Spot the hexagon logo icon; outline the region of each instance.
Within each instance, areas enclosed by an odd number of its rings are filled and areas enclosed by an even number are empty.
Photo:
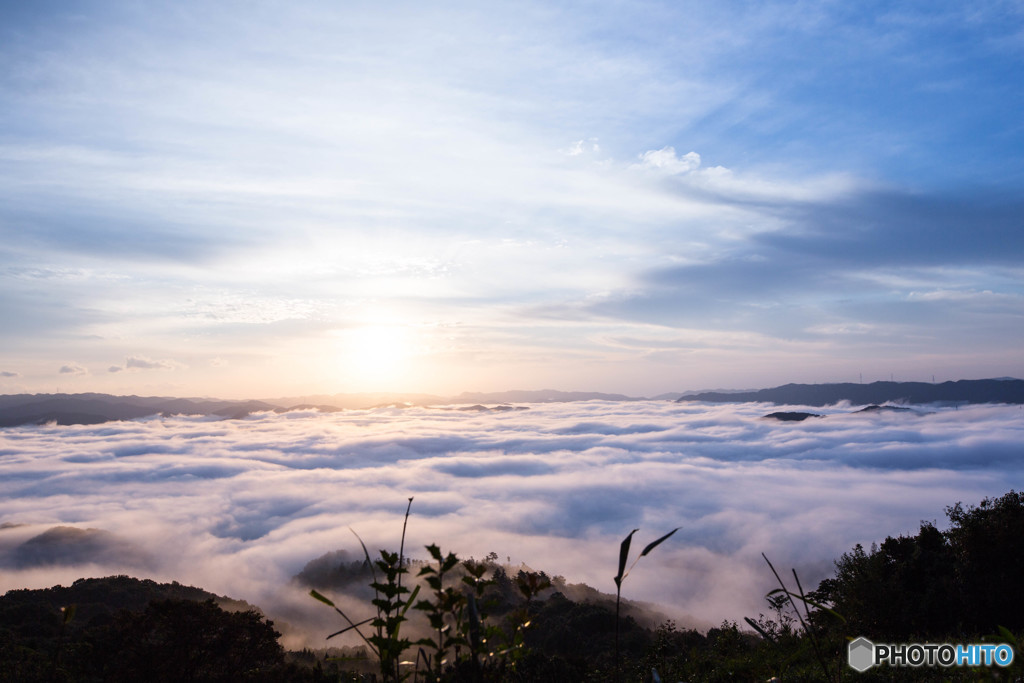
[[[870,668],[875,664],[874,659],[874,644],[870,641],[863,637],[859,637],[848,644],[848,663],[850,667],[859,672],[863,672]]]

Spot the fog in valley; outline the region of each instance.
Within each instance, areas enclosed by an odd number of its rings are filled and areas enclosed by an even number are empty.
[[[514,570],[523,565],[613,594],[620,540],[636,527],[635,550],[678,525],[682,529],[638,564],[624,584],[624,597],[656,603],[665,614],[689,625],[708,626],[768,611],[763,595],[774,586],[762,552],[781,569],[797,568],[806,589],[831,573],[832,562],[858,542],[867,546],[890,535],[915,533],[923,519],[945,528],[944,507],[962,500],[966,505],[1024,486],[1024,413],[1020,406],[918,407],[911,411],[859,413],[849,404],[814,410],[826,417],[792,423],[763,418],[775,405],[589,401],[516,406],[522,410],[460,410],[456,407],[259,413],[237,420],[182,416],[84,426],[31,426],[0,430],[0,590],[68,584],[79,577],[123,574],[195,585],[258,605],[279,623],[294,626],[288,645],[319,645],[336,624],[331,613],[291,580],[311,559],[341,549],[354,561],[362,556],[353,528],[371,548],[397,549],[407,500],[414,496],[406,543],[407,555],[426,559],[425,544],[435,543],[464,557],[482,558],[492,551]]]

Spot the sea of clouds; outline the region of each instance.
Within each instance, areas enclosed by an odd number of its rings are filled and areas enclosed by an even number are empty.
[[[527,410],[482,412],[443,408],[385,408],[324,414],[313,411],[255,414],[239,421],[183,416],[85,426],[32,426],[0,430],[0,590],[68,584],[78,577],[122,574],[190,584],[257,604],[280,623],[301,624],[312,634],[334,628],[333,614],[290,581],[308,561],[336,549],[362,556],[352,528],[373,548],[397,549],[408,498],[414,496],[405,549],[414,557],[427,557],[422,546],[434,542],[465,557],[496,553],[515,568],[522,564],[612,593],[620,542],[635,527],[635,551],[678,525],[680,531],[638,564],[624,584],[624,597],[659,603],[665,613],[688,624],[711,625],[768,611],[763,595],[775,585],[762,551],[782,570],[797,569],[806,589],[831,574],[833,560],[860,542],[866,546],[889,535],[915,534],[922,519],[946,526],[944,507],[1024,488],[1024,412],[1020,406],[933,407],[916,411],[859,413],[847,404],[814,410],[828,416],[796,423],[762,419],[778,407],[761,404],[715,405],[697,403],[594,401],[529,405]]]

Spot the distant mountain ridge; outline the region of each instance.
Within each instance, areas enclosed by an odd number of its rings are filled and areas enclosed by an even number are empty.
[[[32,394],[0,395],[0,428],[29,424],[55,423],[59,425],[96,424],[113,421],[138,419],[155,415],[200,415],[239,419],[252,413],[266,411],[281,412],[314,408],[326,413],[346,409],[364,409],[385,406],[473,404],[522,402],[562,402],[586,400],[637,400],[624,395],[589,392],[567,392],[551,390],[531,391],[517,391],[482,393],[466,393],[449,398],[426,394],[373,393],[361,394],[311,395],[276,399],[236,401],[202,398],[119,396],[96,393],[70,394]]]
[[[720,403],[761,402],[785,405],[825,406],[844,401],[857,405],[891,403],[891,402],[917,404],[935,403],[966,404],[991,403],[1024,404],[1024,380],[1008,378],[1002,379],[968,380],[951,381],[935,384],[916,382],[875,382],[868,384],[847,383],[825,384],[790,384],[762,390],[732,393],[718,392],[706,392],[680,397],[676,402],[699,402]]]
[[[533,403],[556,402],[568,402],[592,400],[625,401],[634,401],[639,399],[620,394],[615,394],[595,392],[572,392],[553,390],[512,390],[500,392],[465,392],[448,400],[449,403],[491,403],[524,402]]]
[[[380,393],[313,395],[257,400],[226,400],[202,398],[119,396],[97,393],[67,394],[28,394],[0,395],[0,428],[29,424],[97,424],[113,421],[138,419],[155,415],[199,415],[238,420],[254,412],[318,409],[322,412],[392,406],[438,406],[474,404],[472,408],[482,410],[489,404],[569,402],[592,400],[621,401],[646,400],[619,394],[546,390],[513,390],[501,392],[467,392],[451,397],[423,394]],[[663,394],[653,399],[718,403],[759,402],[794,405],[822,406],[844,401],[857,405],[892,403],[999,403],[1024,404],[1024,379],[999,379],[951,381],[939,384],[895,382],[820,384],[789,384],[773,388],[750,391],[713,391]]]
[[[497,392],[464,392],[456,396],[448,397],[431,394],[407,393],[351,393],[305,395],[262,400],[277,406],[290,408],[299,405],[326,405],[349,409],[362,409],[384,405],[405,404],[428,406],[462,404],[567,402],[589,400],[631,401],[640,399],[620,394],[592,392],[565,391],[547,389],[543,390],[513,390]]]
[[[277,406],[261,401],[230,401],[211,399],[192,399],[157,397],[117,396],[95,393],[79,394],[24,394],[0,396],[0,428],[27,424],[42,424],[52,422],[62,425],[81,424],[98,424],[111,421],[136,419],[158,414],[213,415],[226,418],[239,418],[256,411],[277,410]]]

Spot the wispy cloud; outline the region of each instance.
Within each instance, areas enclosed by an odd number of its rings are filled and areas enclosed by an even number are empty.
[[[614,331],[618,336],[718,334],[764,337],[777,346],[830,330],[872,326],[895,342],[879,364],[904,364],[928,356],[983,377],[986,362],[962,363],[967,348],[1005,363],[996,374],[1019,374],[1009,339],[1021,330],[1014,312],[964,298],[950,317],[921,306],[930,289],[1021,296],[1020,160],[1020,87],[1019,12],[1002,3],[970,8],[876,10],[772,2],[758,8],[653,2],[640,9],[567,3],[496,3],[484,14],[455,3],[403,6],[401,12],[317,2],[287,8],[152,2],[144,14],[122,5],[68,12],[2,8],[0,59],[10,66],[0,78],[0,233],[1,316],[7,367],[26,362],[23,383],[46,388],[47,370],[69,354],[90,367],[107,367],[143,348],[155,358],[181,357],[175,380],[199,394],[227,385],[264,395],[298,384],[320,392],[355,383],[330,334],[384,315],[413,328],[444,324],[451,338],[419,340],[424,363],[406,373],[407,389],[441,392],[507,387],[500,377],[552,378],[568,390],[612,365],[632,363],[632,370],[603,373],[601,389],[645,393],[682,389],[650,357],[594,344]],[[698,352],[673,378],[705,385],[739,361]],[[96,373],[97,389],[137,389],[144,373]],[[819,368],[865,352],[832,336]],[[926,280],[929,288],[884,288],[895,277]],[[555,334],[549,327],[558,314],[574,318]],[[772,365],[800,371],[796,359],[778,357]],[[568,358],[590,366],[568,377]],[[932,347],[935,338],[957,340],[954,349]],[[231,361],[211,371],[210,359],[231,355]],[[172,340],[188,339],[187,359]]]
[[[151,360],[144,357],[132,356],[127,358],[125,365],[125,369],[138,369],[145,370],[156,369],[167,370],[175,368],[175,363],[167,360]]]

